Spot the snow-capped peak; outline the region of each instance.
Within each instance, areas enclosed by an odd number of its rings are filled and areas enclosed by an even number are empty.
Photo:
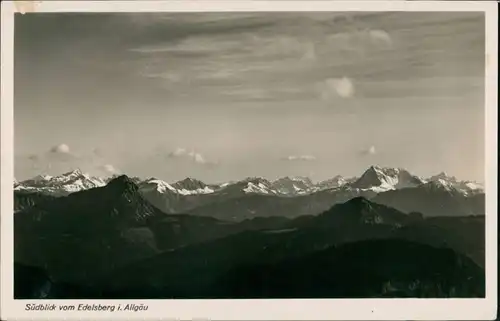
[[[471,190],[484,190],[484,186],[483,185],[476,182],[472,182],[468,181],[470,182],[465,182],[464,185]]]
[[[441,179],[449,182],[453,182],[453,183],[457,182],[457,180],[454,176],[450,176],[446,173],[444,172],[440,172],[439,174],[432,176],[429,179],[429,181],[436,181]]]
[[[250,182],[254,184],[258,184],[263,183],[261,184],[269,185],[270,183],[270,181],[265,178],[261,177],[248,177],[244,179],[240,182],[246,183]]]
[[[66,175],[82,175],[83,173],[80,168],[77,168],[73,170],[62,175],[68,176]]]
[[[48,180],[52,179],[52,176],[44,174],[41,174],[36,176],[35,177],[31,179],[38,182],[50,181]]]
[[[286,177],[280,178],[274,181],[270,184],[270,188],[277,194],[288,195],[304,194],[308,193],[312,191],[312,189],[317,189],[309,178],[305,177],[290,177]]]
[[[442,172],[429,178],[428,181],[435,183],[436,186],[445,186],[450,190],[452,189],[460,192],[463,194],[471,194],[480,193],[484,191],[484,186],[476,182],[470,181],[459,181],[455,176],[450,176],[444,172]]]
[[[249,182],[247,182],[247,184],[245,188],[242,190],[246,193],[251,193],[270,194],[274,194],[274,191],[273,191],[265,184],[261,182],[256,183],[251,181]]]
[[[192,178],[189,177],[184,179],[173,184],[171,185],[175,188],[179,190],[186,190],[190,191],[199,190],[204,190],[207,186],[205,183],[199,180]]]
[[[375,166],[371,166],[365,171],[361,177],[352,184],[353,187],[365,190],[372,190],[376,192],[380,192],[390,190],[409,187],[415,187],[424,183],[422,179],[417,176],[411,174],[406,170],[399,168],[395,168]]]
[[[92,188],[104,186],[106,184],[104,180],[98,177],[92,177],[88,174],[84,174],[81,170],[78,169],[56,176],[44,175],[38,175],[33,178],[18,183],[14,190],[21,190],[44,193],[54,195],[66,195],[70,193]]]
[[[83,172],[79,169],[56,176],[51,177],[47,180],[54,184],[66,184],[81,181],[83,185],[88,185],[94,187],[104,186],[105,182],[102,178],[90,176],[89,174]]]
[[[451,183],[444,179],[434,179],[436,180],[432,180],[422,186],[424,186],[432,190],[439,190],[449,192],[457,191]]]
[[[307,186],[312,186],[313,184],[310,178],[308,177],[299,176],[295,176],[293,177],[285,177],[285,179],[288,179],[295,182],[299,182],[305,184]]]
[[[189,178],[178,182],[171,185],[165,181],[154,178],[152,178],[140,184],[140,188],[144,191],[154,189],[159,193],[164,194],[169,192],[172,193],[183,195],[209,194],[214,192],[214,190],[205,185],[202,187],[198,187],[201,181],[194,180]]]
[[[211,188],[207,186],[204,186],[206,187],[195,189],[196,190],[181,189],[177,189],[177,193],[181,194],[182,195],[188,195],[205,194],[209,194],[214,193],[214,189]]]
[[[333,178],[322,181],[317,184],[318,187],[322,189],[336,188],[345,185],[347,182],[345,178],[339,175],[338,175],[334,177]]]
[[[154,187],[158,193],[164,193],[167,191],[171,191],[176,192],[176,189],[174,188],[169,184],[164,181],[157,179],[149,179],[151,180],[147,180],[145,183],[150,185]]]
[[[451,184],[447,181],[443,179],[439,179],[435,181],[436,184],[445,188],[445,189],[449,190],[453,187],[452,184]]]

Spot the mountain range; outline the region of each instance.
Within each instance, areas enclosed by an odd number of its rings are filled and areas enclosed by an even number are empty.
[[[156,178],[141,179],[137,178],[129,178],[139,186],[139,190],[145,199],[163,212],[172,213],[187,213],[199,216],[207,216],[227,220],[239,221],[255,217],[284,216],[291,218],[311,214],[316,214],[326,210],[332,206],[358,196],[362,196],[372,199],[376,202],[396,208],[404,212],[420,212],[427,216],[447,216],[484,214],[484,189],[480,184],[468,181],[460,181],[443,173],[424,179],[410,173],[406,170],[397,168],[383,168],[371,165],[359,178],[345,178],[338,176],[315,184],[307,177],[286,177],[271,181],[259,177],[247,178],[240,181],[217,184],[208,184],[190,177],[172,184]],[[41,199],[46,195],[53,197],[59,197],[78,191],[104,186],[109,180],[84,174],[78,170],[56,176],[40,176],[15,184],[15,211],[19,210]]]
[[[141,184],[145,189],[155,189],[162,194],[168,191],[184,196],[191,195],[210,194],[224,189],[238,187],[245,193],[286,196],[294,196],[314,193],[322,190],[337,188],[344,186],[354,189],[369,190],[376,192],[380,192],[420,186],[426,183],[432,183],[444,189],[456,190],[464,194],[476,193],[483,191],[483,185],[470,181],[459,181],[454,177],[443,172],[425,179],[410,173],[406,169],[371,166],[359,177],[345,178],[339,175],[317,183],[306,177],[285,177],[270,181],[264,178],[256,177],[251,177],[235,182],[229,182],[217,184],[207,184],[199,180],[190,177],[174,183],[170,183],[156,178],[141,179],[137,177],[131,178],[135,183]],[[95,177],[84,173],[79,169],[56,176],[40,175],[33,178],[19,182],[14,179],[14,190],[23,191],[37,192],[55,196],[60,196],[91,188],[103,186],[117,175],[107,178]]]
[[[223,184],[209,184],[190,178],[170,184],[152,177],[144,180],[123,175],[105,179],[92,177],[76,171],[53,177],[45,176],[15,184],[14,243],[14,281],[16,298],[300,298],[327,297],[484,297],[485,223],[484,214],[484,190],[442,174],[428,179],[417,178],[404,170],[371,167],[358,178],[346,179],[336,178],[315,184],[306,178],[283,178],[272,182],[259,177]],[[72,192],[76,185],[81,189]],[[308,191],[299,194],[297,189]]]

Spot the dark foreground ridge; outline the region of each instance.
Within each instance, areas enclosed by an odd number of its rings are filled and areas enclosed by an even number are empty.
[[[226,236],[246,230],[280,225],[283,220],[276,218],[248,220],[237,224],[220,221],[210,217],[200,217],[182,214],[173,215],[162,212],[143,199],[136,184],[124,174],[112,180],[105,186],[73,193],[68,196],[48,199],[16,213],[14,217],[15,261],[28,266],[42,267],[55,281],[83,284],[94,277],[139,260],[150,257],[162,252]]]
[[[16,264],[15,269],[16,298],[72,298],[143,299],[166,298],[193,299],[229,298],[346,298],[406,297],[427,298],[485,297],[485,278],[483,270],[469,259],[449,249],[439,249],[407,241],[387,239],[357,242],[329,248],[306,255],[266,264],[250,264],[237,266],[227,271],[208,269],[197,271],[204,274],[204,278],[195,278],[199,282],[173,280],[169,283],[152,283],[147,285],[127,287],[126,283],[118,287],[86,287],[52,282],[39,268],[35,270],[37,277],[31,281],[25,276],[31,272],[25,267]],[[173,267],[159,267],[167,275]]]
[[[438,249],[408,241],[384,239],[386,240],[372,240],[346,244],[339,247],[334,247],[299,257],[268,264],[239,266],[233,269],[220,278],[212,289],[222,297],[229,298],[365,298],[388,297],[415,297],[422,298],[445,297],[484,297],[485,285],[484,272],[469,259],[462,256],[449,249]]]

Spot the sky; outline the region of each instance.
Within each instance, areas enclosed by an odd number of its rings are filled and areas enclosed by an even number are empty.
[[[209,182],[220,182],[256,176],[272,179],[285,176],[308,176],[317,182],[337,175],[358,176],[371,165],[405,168],[416,175],[429,176],[443,171],[458,178],[484,182],[484,61],[485,31],[483,13],[451,12],[432,13],[428,12],[315,12],[303,13],[36,13],[15,16],[14,115],[15,176],[19,181],[40,174],[59,174],[77,167],[93,175],[127,174],[131,176],[154,177],[170,181],[193,177]]]

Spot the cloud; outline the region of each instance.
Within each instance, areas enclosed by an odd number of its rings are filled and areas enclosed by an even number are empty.
[[[197,163],[202,164],[206,163],[206,162],[203,156],[199,153],[197,153],[193,151],[192,151],[187,154],[190,158],[191,158]]]
[[[369,33],[370,39],[371,39],[373,43],[378,44],[389,47],[392,46],[393,42],[391,37],[388,33],[383,30],[370,30]]]
[[[195,162],[202,164],[206,163],[205,159],[199,154],[195,154],[194,157]]]
[[[115,174],[120,172],[120,171],[116,169],[113,165],[110,164],[106,164],[99,167],[100,170],[105,172],[109,174]]]
[[[187,154],[188,153],[186,149],[182,148],[177,148],[176,150],[171,153],[170,152],[170,156],[177,157],[179,157]]]
[[[70,147],[66,143],[61,143],[50,148],[46,153],[40,155],[36,155],[39,157],[35,161],[42,163],[48,163],[49,167],[56,166],[57,163],[73,163],[76,161],[81,161],[82,157],[77,155],[71,151]]]
[[[70,148],[69,144],[61,143],[50,147],[40,153],[25,154],[16,156],[16,165],[23,171],[22,176],[33,176],[41,173],[54,175],[69,171],[78,168],[85,169],[91,172],[95,171],[101,174],[113,174],[121,172],[112,165],[108,163],[110,160],[105,159],[103,150],[98,148],[91,149],[83,153],[76,152]]]
[[[340,78],[328,78],[318,83],[316,87],[321,99],[325,101],[331,101],[338,98],[347,99],[353,97],[355,93],[355,87],[353,82],[350,78],[346,77]]]
[[[349,98],[353,96],[355,91],[353,82],[348,78],[344,77],[339,79],[330,78],[325,81],[328,87],[333,91],[339,96],[343,98]]]
[[[284,160],[291,161],[312,161],[316,160],[316,157],[312,155],[292,155],[284,158]]]
[[[179,158],[188,160],[198,164],[207,165],[214,165],[217,163],[212,161],[208,161],[202,154],[193,150],[189,150],[185,148],[178,148],[167,155],[171,158]]]
[[[376,147],[372,145],[373,146],[371,146],[366,149],[361,151],[361,155],[367,156],[374,155],[377,153]]]
[[[68,154],[70,153],[70,149],[68,145],[63,143],[52,147],[50,150],[50,152],[55,153],[64,154]]]
[[[360,53],[366,53],[370,52],[375,53],[377,49],[387,48],[391,48],[393,44],[393,38],[385,31],[380,29],[356,28],[355,29],[331,34],[326,36],[326,40],[329,45],[349,51],[353,54]]]
[[[86,159],[80,155],[74,154],[68,145],[64,143],[61,143],[48,148],[44,151],[39,153],[31,153],[16,155],[15,161],[18,175],[27,178],[41,174],[49,174],[54,175],[70,171],[76,168],[84,168],[86,164]]]
[[[357,90],[352,80],[342,74],[355,75],[358,82],[364,82],[363,78],[370,74],[372,69],[386,68],[377,63],[369,66],[369,61],[376,60],[387,53],[383,49],[392,45],[392,37],[382,28],[372,28],[370,23],[362,23],[366,19],[375,22],[384,18],[379,15],[316,13],[312,14],[298,14],[295,18],[256,14],[250,21],[252,28],[230,33],[229,21],[236,24],[236,16],[227,21],[210,15],[210,23],[202,28],[198,21],[206,20],[202,16],[188,19],[183,24],[176,21],[183,18],[160,19],[163,27],[184,28],[189,26],[184,35],[174,39],[167,37],[156,42],[149,40],[131,44],[128,50],[137,73],[155,83],[172,97],[191,100],[207,100],[258,102],[311,100],[319,97],[328,102],[335,99],[354,97]],[[204,32],[205,28],[222,28],[224,32]],[[328,75],[329,70],[342,72],[338,75]],[[317,83],[321,86],[320,91],[316,87]]]

